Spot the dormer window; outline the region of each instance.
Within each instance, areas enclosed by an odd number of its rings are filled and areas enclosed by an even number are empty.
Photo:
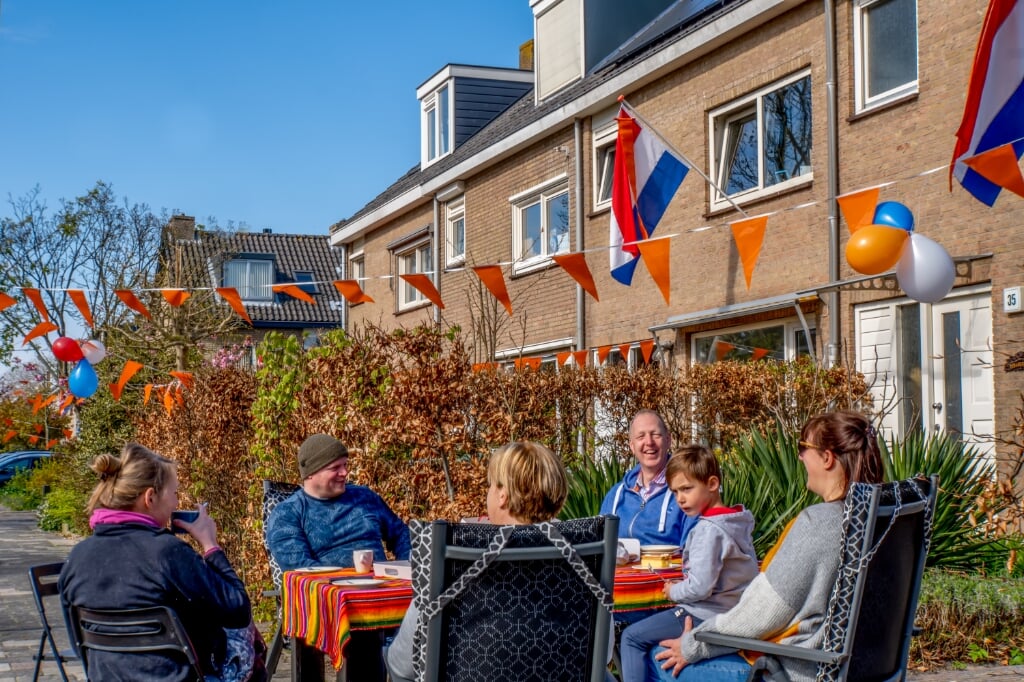
[[[223,287],[234,287],[239,293],[243,301],[262,302],[269,302],[273,300],[274,295],[271,287],[274,283],[274,263],[270,257],[249,257],[245,258],[235,258],[224,263],[223,270]]]
[[[423,104],[424,116],[424,133],[423,137],[425,145],[424,154],[426,162],[430,163],[451,151],[450,88],[447,83],[425,99]]]

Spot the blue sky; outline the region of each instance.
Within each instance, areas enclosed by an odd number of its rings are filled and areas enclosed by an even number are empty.
[[[333,222],[351,215],[419,161],[419,114],[414,89],[447,63],[517,67],[519,45],[533,36],[529,0],[402,0],[364,3],[351,0],[170,0],[0,0],[0,198],[4,202],[0,215],[10,215],[7,195],[22,196],[38,184],[49,207],[87,191],[100,179],[112,184],[116,194],[159,211],[179,211],[226,226],[230,220],[251,230],[323,234]]]

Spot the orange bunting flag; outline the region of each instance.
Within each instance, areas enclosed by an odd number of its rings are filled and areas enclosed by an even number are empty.
[[[511,302],[504,279],[501,267],[497,265],[489,265],[485,266],[478,266],[472,268],[481,281],[491,293],[505,308],[509,316],[513,314]]]
[[[69,429],[64,429],[62,433],[63,433],[65,439],[69,440],[73,438],[74,434],[73,430]]]
[[[538,370],[541,364],[542,359],[539,357],[527,357],[522,359],[524,364],[530,369],[534,371]]]
[[[25,335],[22,346],[26,345],[34,339],[44,336],[49,333],[58,330],[58,326],[51,322],[47,321],[38,323],[26,336]]]
[[[40,423],[36,423],[33,427],[34,432],[37,434],[41,434],[44,429],[44,425]],[[57,397],[55,393],[51,397],[45,404],[47,404]]]
[[[722,361],[728,353],[737,347],[733,344],[722,341],[717,341],[715,345],[716,358],[718,361]]]
[[[150,400],[153,387],[153,384],[146,384],[144,387],[144,405],[147,405]]]
[[[626,343],[618,346],[618,349],[623,361],[628,363],[629,354],[632,344]]]
[[[650,363],[655,344],[654,340],[649,339],[640,342],[640,349],[645,364]]]
[[[763,242],[768,216],[761,216],[740,221],[730,224],[736,246],[743,266],[746,284],[746,289],[750,289],[753,271],[756,265]]]
[[[152,321],[151,313],[148,310],[130,290],[115,290],[115,294],[128,307]]]
[[[33,415],[35,415],[39,410],[42,398],[41,394],[36,394],[32,399],[27,400],[33,407]]]
[[[30,445],[36,445],[36,443],[40,440],[39,436],[35,435],[30,435],[27,439]]]
[[[45,447],[47,449],[52,449],[55,445],[59,443],[60,439],[56,438],[48,440]]]
[[[14,430],[10,430],[6,432],[3,440],[4,444],[8,442],[18,435],[18,432]]]
[[[163,393],[163,404],[168,415],[171,415],[173,410],[174,400],[170,387],[168,386]]]
[[[184,401],[183,390],[180,385],[175,388],[174,395],[175,399],[180,406],[184,406]]]
[[[667,305],[670,301],[670,247],[671,239],[662,237],[644,240],[636,244],[649,272],[661,292]]]
[[[84,291],[80,290],[68,289],[67,293],[82,315],[85,321],[90,328],[95,327],[94,323],[89,305],[85,295]]]
[[[443,310],[445,308],[438,291],[428,276],[423,274],[406,274],[399,277],[425,296],[429,300]]]
[[[16,304],[17,300],[10,296],[3,292],[0,292],[0,312]]]
[[[286,294],[292,297],[306,302],[315,305],[314,299],[305,291],[301,289],[298,285],[292,284],[278,284],[271,287],[273,292]]]
[[[57,394],[52,394],[47,398],[41,401],[37,400],[34,404],[33,409],[33,416],[38,412],[38,410],[46,407],[53,403],[57,399]],[[41,430],[42,428],[42,424],[37,424],[38,429]]]
[[[227,301],[234,311],[252,327],[253,324],[245,309],[240,296],[236,288],[232,287],[215,288],[215,291],[226,301]]]
[[[559,366],[563,366],[568,360],[572,353],[568,351],[564,351],[556,354],[556,364]]]
[[[771,352],[769,349],[759,348],[754,348],[752,354],[752,361],[756,361],[766,356]]]
[[[191,389],[193,386],[193,375],[191,372],[175,371],[170,371],[169,374],[176,378],[185,388]]]
[[[59,412],[63,413],[72,403],[76,397],[74,395],[69,393],[61,402],[59,406]],[[70,436],[67,437],[70,438]]]
[[[1018,164],[1017,157],[1012,143],[1008,143],[963,160],[963,163],[974,170],[987,180],[1024,198],[1024,177]]]
[[[33,288],[22,288],[23,293],[33,304],[40,314],[43,321],[48,322],[50,321],[50,317],[42,299],[39,289]]]
[[[332,283],[339,292],[350,304],[369,303],[373,303],[374,299],[364,292],[358,280],[337,280]]]
[[[572,354],[574,363],[577,367],[581,368],[585,367],[587,362],[587,358],[590,352],[587,348],[582,350],[574,351]]]
[[[493,369],[494,363],[484,362],[479,363],[474,363],[472,366],[472,372],[478,372]]]
[[[880,189],[876,187],[840,196],[836,198],[841,212],[847,224],[850,233],[852,234],[862,227],[872,224],[879,197]]]
[[[143,367],[142,363],[131,360],[127,360],[123,368],[117,383],[109,385],[110,389],[115,401],[119,401],[124,387],[131,378]]]
[[[159,289],[164,299],[173,307],[180,307],[191,296],[190,292],[183,289],[171,288]]]
[[[601,346],[597,348],[597,364],[600,365],[604,364],[613,347],[610,345],[605,346]]]
[[[553,254],[552,259],[560,266],[588,293],[593,297],[595,301],[599,300],[594,280],[583,253]]]

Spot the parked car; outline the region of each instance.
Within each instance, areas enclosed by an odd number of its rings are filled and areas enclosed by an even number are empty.
[[[0,486],[4,485],[17,473],[22,470],[38,466],[40,462],[51,456],[51,452],[47,451],[20,451],[11,453],[3,453],[0,457]]]

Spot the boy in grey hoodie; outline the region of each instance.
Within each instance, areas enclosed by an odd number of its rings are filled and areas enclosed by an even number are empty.
[[[665,594],[681,607],[657,613],[630,626],[623,632],[621,646],[622,682],[641,682],[657,678],[657,671],[653,669],[647,652],[663,640],[679,637],[683,632],[684,618],[691,616],[695,624],[716,614],[726,612],[737,603],[743,591],[758,573],[758,564],[752,541],[753,515],[740,505],[728,507],[723,504],[720,493],[722,476],[718,462],[707,448],[697,445],[688,445],[674,453],[667,463],[666,474],[668,485],[683,513],[689,516],[700,516],[699,521],[687,537],[682,553],[683,579],[665,584]]]

